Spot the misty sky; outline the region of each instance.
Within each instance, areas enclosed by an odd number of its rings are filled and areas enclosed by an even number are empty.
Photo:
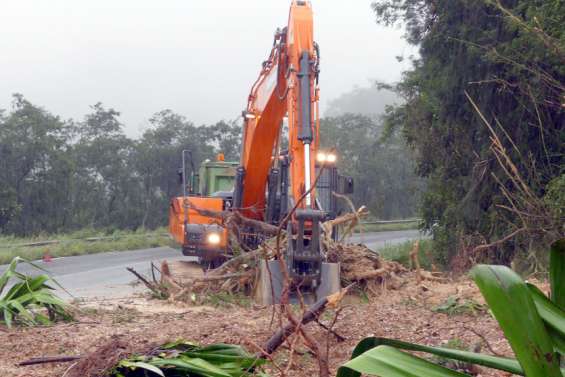
[[[259,73],[260,65],[270,50],[275,29],[286,25],[290,0],[20,0],[3,2],[0,11],[0,108],[9,108],[13,92],[22,93],[29,100],[64,118],[81,119],[89,110],[89,106],[99,101],[122,112],[122,119],[129,135],[138,135],[147,124],[147,119],[158,110],[170,108],[198,124],[236,118],[244,108],[250,88]],[[397,63],[395,55],[410,55],[414,51],[401,39],[402,31],[376,25],[369,0],[314,0],[315,37],[321,48],[321,76],[320,80],[322,112],[328,101],[357,86],[368,86],[371,79],[395,81],[410,63]]]

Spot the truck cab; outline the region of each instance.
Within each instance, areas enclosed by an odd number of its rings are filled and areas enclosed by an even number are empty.
[[[200,166],[196,175],[193,170],[187,183],[184,169],[182,169],[183,195],[172,199],[169,210],[169,232],[175,240],[182,248],[183,255],[196,257],[205,269],[214,268],[222,263],[228,256],[228,234],[226,229],[221,226],[221,220],[207,215],[200,210],[209,210],[219,212],[227,210],[231,207],[235,174],[238,162],[227,162],[223,160],[223,156],[219,155],[216,161],[205,160]]]

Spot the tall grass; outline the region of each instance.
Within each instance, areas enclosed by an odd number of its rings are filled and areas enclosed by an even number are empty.
[[[41,259],[46,253],[53,257],[72,256],[90,254],[112,251],[121,251],[173,245],[173,241],[168,237],[166,227],[153,230],[140,229],[136,231],[116,230],[112,232],[89,229],[85,229],[71,233],[63,234],[41,235],[28,238],[22,238],[10,236],[0,236],[0,264],[9,263],[14,257],[19,256],[31,260]],[[22,244],[45,241],[58,239],[59,243],[40,246],[22,246]],[[103,238],[99,240],[88,240],[93,238]]]
[[[410,240],[402,243],[392,245],[388,245],[378,250],[379,254],[385,259],[398,262],[406,266],[408,266],[410,262],[410,257],[409,255],[414,246],[414,240]],[[436,268],[444,268],[444,263],[438,255],[434,254],[433,241],[429,239],[419,239],[419,260],[422,268],[427,269],[431,269],[433,263]]]

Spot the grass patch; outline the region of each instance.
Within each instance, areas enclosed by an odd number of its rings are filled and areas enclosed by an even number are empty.
[[[486,306],[480,304],[472,299],[467,299],[463,300],[456,296],[449,296],[444,302],[432,308],[432,311],[442,313],[448,314],[449,316],[458,315],[470,315],[475,316],[488,310]]]
[[[150,231],[142,229],[135,231],[126,231],[122,230],[109,232],[97,231],[90,229],[86,229],[66,234],[44,235],[28,238],[21,238],[9,236],[0,237],[0,264],[9,263],[15,256],[20,256],[29,260],[35,260],[40,259],[47,253],[53,257],[73,256],[113,251],[121,251],[166,246],[173,246],[174,242],[168,237],[166,228],[160,228]],[[46,240],[58,240],[58,243],[39,246],[22,246],[22,244],[45,241]],[[93,238],[102,238],[97,241]]]
[[[215,293],[205,296],[203,302],[204,304],[213,306],[217,308],[229,308],[235,306],[239,306],[245,308],[250,308],[252,305],[252,300],[250,297],[243,294],[231,294],[223,292],[218,292],[220,293]]]
[[[410,260],[409,254],[415,244],[413,240],[393,245],[388,245],[378,250],[380,255],[385,259],[398,262],[405,266],[409,266]],[[432,245],[432,240],[428,239],[420,239],[419,260],[422,268],[430,270],[433,264],[437,267],[441,267],[441,263],[439,263],[434,256]]]
[[[417,230],[419,227],[419,222],[417,220],[410,222],[396,223],[374,224],[361,224],[355,228],[355,233],[376,232],[390,231],[411,230]]]

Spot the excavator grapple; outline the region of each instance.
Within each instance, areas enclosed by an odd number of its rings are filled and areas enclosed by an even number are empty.
[[[320,244],[320,224],[327,216],[326,212],[319,210],[301,209],[296,211],[296,217],[298,224],[298,230],[293,232],[290,222],[286,234],[291,235],[287,242],[285,257],[286,267],[292,282],[289,292],[291,302],[296,301],[299,294],[305,303],[312,303],[320,298],[336,292],[340,289],[340,267],[338,263],[326,263]],[[260,266],[260,278],[255,294],[256,301],[264,305],[268,305],[280,302],[284,281],[280,262],[276,260],[266,261],[262,260]],[[308,237],[306,234],[306,226],[309,222],[311,231]]]

